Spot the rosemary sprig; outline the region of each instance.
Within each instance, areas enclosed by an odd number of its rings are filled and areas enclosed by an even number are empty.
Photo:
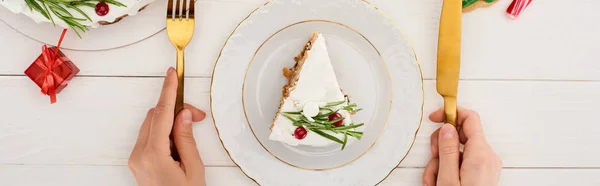
[[[88,28],[79,22],[86,21],[92,22],[92,20],[85,12],[80,9],[80,7],[88,7],[95,8],[95,4],[91,2],[103,2],[114,5],[122,7],[126,7],[126,5],[116,0],[24,0],[31,11],[36,11],[46,18],[51,21],[53,25],[56,25],[54,18],[55,17],[63,21],[81,38],[81,36],[77,30],[84,32],[88,30]],[[77,16],[73,15],[69,10],[73,10],[81,15]],[[82,18],[78,16],[84,16]]]
[[[320,130],[316,129],[311,129],[311,131],[315,132],[315,133],[320,135],[320,136],[324,137],[333,141],[344,145],[345,144],[344,141],[341,140],[335,137]]]
[[[345,103],[349,103],[347,99],[342,100],[344,101],[339,101],[327,103],[324,107],[319,108],[320,111],[318,115],[310,118],[310,119],[303,115],[302,111],[290,112],[282,112],[282,115],[291,121],[292,121],[294,126],[300,127],[304,127],[313,132],[327,139],[334,141],[334,142],[342,144],[342,151],[346,146],[349,136],[360,140],[362,138],[363,132],[357,131],[353,131],[359,127],[364,126],[364,123],[354,124],[350,124],[346,126],[340,126],[336,127],[334,123],[344,120],[346,118],[342,117],[331,121],[330,122],[328,117],[333,114],[337,113],[338,111],[343,110],[353,113],[363,110],[359,108],[358,109],[356,104],[352,104],[346,105],[340,108],[339,106]],[[336,137],[324,131],[328,131],[337,134],[343,134],[343,140]]]
[[[354,131],[348,131],[344,132],[344,133],[353,137],[354,137],[359,140],[361,139],[363,134],[362,132]]]
[[[345,98],[344,100],[335,102],[331,102],[326,104],[325,107],[328,107],[340,105],[344,103],[347,103],[347,101]]]
[[[356,113],[362,110],[362,108],[357,108],[357,105],[355,104],[350,104],[346,106],[341,109],[344,110],[348,111],[352,113]]]
[[[359,123],[361,124],[355,124],[357,125],[352,124],[347,126],[342,126],[334,128],[334,130],[338,130],[341,131],[350,129],[354,129],[360,127],[364,125],[364,123]]]
[[[347,143],[348,135],[344,135],[344,139],[343,144],[341,149],[344,150],[345,147]]]

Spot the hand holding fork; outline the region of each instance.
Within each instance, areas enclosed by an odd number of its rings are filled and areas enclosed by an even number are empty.
[[[177,51],[177,63],[176,67],[178,82],[176,102],[174,111],[175,117],[183,109],[184,101],[184,71],[185,67],[184,60],[184,50],[191,40],[194,32],[194,23],[195,25],[194,17],[195,13],[194,10],[195,4],[194,0],[169,0],[168,5],[166,19],[166,28],[169,39],[175,47]],[[172,157],[176,160],[180,159],[172,140],[171,141],[171,145]]]

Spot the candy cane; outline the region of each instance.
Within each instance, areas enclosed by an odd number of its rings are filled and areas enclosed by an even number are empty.
[[[533,1],[531,0],[513,0],[513,1],[508,8],[506,12],[507,12],[507,16],[512,19],[516,19],[521,12],[525,9],[526,9],[528,5]]]

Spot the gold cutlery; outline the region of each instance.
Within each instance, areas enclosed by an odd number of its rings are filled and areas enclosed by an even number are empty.
[[[174,109],[175,117],[183,109],[184,101],[184,71],[185,67],[184,60],[184,50],[191,40],[194,32],[194,27],[195,23],[194,18],[195,12],[194,14],[195,0],[169,0],[166,16],[166,28],[169,39],[175,47],[177,51],[177,61],[176,68],[178,80],[178,84],[176,102],[175,111]],[[171,139],[171,149],[172,155],[175,160],[179,160],[179,156]]]
[[[445,122],[456,126],[457,110],[457,102],[458,82],[460,70],[461,40],[462,4],[462,0],[444,0],[443,3],[440,21],[438,44],[437,75],[436,86],[438,93],[444,98]]]

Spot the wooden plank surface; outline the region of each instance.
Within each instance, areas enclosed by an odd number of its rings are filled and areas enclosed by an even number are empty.
[[[511,1],[500,1],[491,7],[474,11],[464,15],[463,28],[464,32],[461,79],[468,79],[590,80],[600,80],[600,64],[593,60],[600,58],[600,45],[595,44],[600,41],[600,24],[594,24],[600,17],[600,11],[596,11],[599,2],[586,0],[575,3],[565,3],[561,0],[544,0],[532,4],[518,19],[513,21],[506,18],[504,11]],[[161,76],[162,70],[172,64],[175,53],[166,36],[166,32],[162,31],[153,37],[128,46],[106,51],[80,51],[66,50],[65,53],[72,58],[82,70],[81,75],[110,76]],[[223,43],[234,28],[247,14],[266,1],[262,0],[199,1],[200,14],[194,39],[187,50],[187,75],[194,76],[207,77],[211,75],[213,65]],[[437,43],[437,34],[441,1],[437,0],[373,0],[372,3],[388,13],[404,32],[412,43],[423,67],[424,77],[431,80],[435,77],[435,67]],[[19,43],[19,47],[3,47],[0,53],[3,58],[0,64],[0,74],[21,74],[39,52],[41,44],[13,30],[7,25],[0,21],[0,42],[5,43]]]
[[[136,137],[137,131],[146,111],[156,103],[162,82],[162,78],[77,77],[58,97],[58,104],[50,105],[47,97],[41,95],[31,81],[23,76],[9,77],[0,77],[0,103],[4,103],[0,109],[0,113],[6,113],[0,119],[0,164],[62,164],[85,165],[125,165],[129,154]],[[506,167],[600,167],[600,162],[596,160],[600,155],[598,148],[594,148],[600,139],[596,108],[600,103],[600,99],[595,98],[600,94],[600,82],[544,82],[522,81],[461,81],[460,96],[460,105],[478,110],[482,117],[489,141],[502,158]],[[199,148],[206,164],[217,166],[233,166],[218,139],[210,117],[206,121],[196,124],[195,129]],[[425,118],[412,151],[401,167],[424,167],[429,154],[429,134],[439,126],[430,122]],[[209,109],[209,78],[187,78],[186,83],[186,100],[191,103],[205,110]],[[429,113],[441,106],[441,101],[434,88],[435,82],[428,79],[425,83],[425,113]]]
[[[126,166],[46,166],[40,165],[30,166],[8,165],[0,165],[0,185],[21,186],[41,185],[50,186],[78,185],[95,186],[131,186],[135,185],[135,181]],[[600,170],[595,169],[503,169],[499,186],[530,186],[534,185],[555,186],[575,185],[580,186],[594,186],[600,184],[600,177],[596,176],[600,174]],[[208,186],[250,186],[256,184],[245,176],[237,167],[207,167],[206,175]],[[421,186],[421,180],[422,168],[396,168],[389,177],[380,184],[380,186],[417,185]]]
[[[596,106],[600,104],[600,64],[594,60],[600,58],[600,25],[595,24],[600,17],[599,1],[585,0],[569,3],[559,0],[536,1],[515,21],[507,19],[503,12],[511,1],[500,1],[491,7],[463,15],[463,42],[459,104],[480,111],[489,142],[503,159],[505,168],[499,185],[535,185],[552,186],[575,185],[600,185],[600,162],[596,160],[600,155],[597,144],[600,140]],[[148,39],[119,48],[100,51],[64,50],[82,71],[58,97],[58,104],[50,105],[47,97],[40,95],[39,89],[22,73],[39,53],[42,44],[14,30],[0,19],[0,114],[0,159],[0,185],[135,185],[134,180],[125,165],[146,110],[155,104],[166,68],[174,64],[175,54],[163,30]],[[209,105],[209,86],[213,65],[224,41],[238,23],[266,0],[198,0],[198,18],[195,38],[188,48],[187,61],[186,101],[208,111]],[[435,91],[435,56],[437,49],[437,35],[441,0],[371,0],[370,2],[384,11],[396,22],[412,43],[422,66],[425,79],[425,115],[441,106],[441,100]],[[256,185],[236,168],[223,149],[217,137],[211,117],[204,121],[196,124],[194,130],[203,159],[209,167],[207,171],[208,185]],[[429,134],[440,125],[431,123],[425,118],[413,148],[405,160],[382,185],[421,185],[420,177],[429,155]]]

